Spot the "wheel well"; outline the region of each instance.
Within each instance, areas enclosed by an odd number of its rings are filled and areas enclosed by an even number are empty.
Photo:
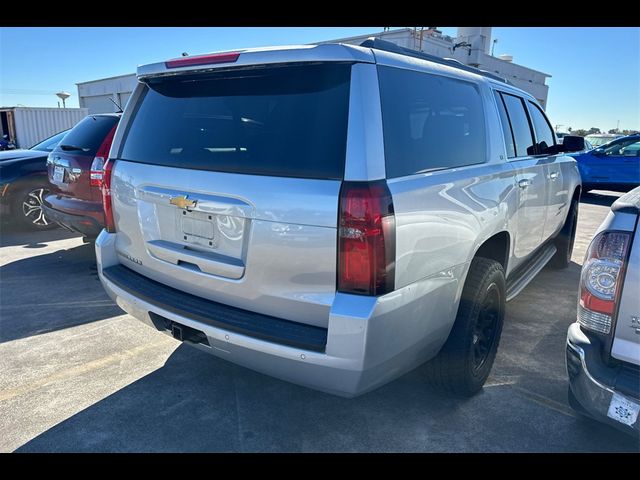
[[[491,259],[496,261],[502,265],[504,270],[506,271],[507,266],[510,242],[510,237],[508,232],[504,231],[496,234],[486,240],[478,249],[475,254],[475,257],[481,257]]]
[[[581,186],[577,186],[575,190],[574,191],[572,198],[572,202],[574,200],[580,201],[581,193],[582,189]]]

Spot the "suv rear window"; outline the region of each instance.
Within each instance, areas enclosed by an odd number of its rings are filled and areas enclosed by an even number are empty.
[[[329,179],[342,179],[344,172],[348,115],[350,64],[318,64],[312,65],[231,70],[209,74],[185,75],[150,80],[138,102],[119,156],[124,160],[174,167],[248,174]]]
[[[387,177],[392,178],[443,168],[449,168],[482,163],[486,161],[485,125],[482,101],[477,87],[472,83],[442,76],[391,67],[379,66],[378,71],[381,99]]]
[[[77,153],[89,156],[94,156],[109,132],[118,121],[120,117],[114,116],[110,116],[90,115],[81,120],[76,126],[72,128],[59,144],[56,149],[67,150],[77,150]]]

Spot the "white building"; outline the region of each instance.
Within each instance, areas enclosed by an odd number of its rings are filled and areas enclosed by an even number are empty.
[[[406,28],[390,30],[371,34],[325,41],[316,43],[332,43],[337,42],[358,45],[371,36],[389,41],[403,47],[420,51],[444,58],[453,58],[465,64],[485,70],[505,78],[518,87],[534,96],[545,110],[547,105],[548,87],[544,81],[551,75],[514,63],[511,55],[492,56],[490,52],[492,44],[491,27],[459,27],[455,38],[444,35],[434,27],[427,28]],[[136,74],[130,74],[85,82],[77,84],[80,107],[87,107],[90,113],[114,112],[118,110],[109,98],[124,107],[136,83]]]
[[[127,74],[118,76],[105,78],[81,83],[77,83],[79,103],[81,108],[88,108],[90,114],[99,113],[115,112],[118,111],[116,104],[124,108],[137,82],[136,74]]]
[[[86,108],[7,107],[0,107],[0,137],[6,134],[15,143],[18,148],[29,148],[49,137],[62,131],[73,127],[89,113]]]

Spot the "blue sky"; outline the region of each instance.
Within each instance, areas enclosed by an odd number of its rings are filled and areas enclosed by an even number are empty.
[[[381,31],[382,27],[291,28],[285,27],[215,28],[0,28],[0,106],[58,106],[54,92],[65,90],[72,94],[67,106],[78,106],[76,83],[84,81],[134,72],[137,65],[175,57],[186,51],[192,54],[228,49],[295,43],[305,43]],[[515,62],[552,75],[546,82],[550,86],[547,111],[553,124],[576,129],[595,127],[608,130],[616,127],[618,121],[621,129],[640,129],[640,28],[572,28],[494,27],[493,38],[498,38],[495,54],[512,54]],[[456,36],[456,27],[439,27],[446,34]]]

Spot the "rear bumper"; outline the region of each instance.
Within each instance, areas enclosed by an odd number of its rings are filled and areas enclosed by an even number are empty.
[[[620,395],[636,403],[640,403],[640,377],[626,374],[624,368],[607,366],[601,359],[600,346],[592,342],[581,329],[578,323],[572,323],[569,328],[567,336],[567,349],[566,354],[567,368],[571,390],[577,400],[588,415],[597,420],[634,435],[640,434],[640,418],[636,421],[634,425],[628,426],[607,416],[611,401],[614,394]]]
[[[44,200],[43,209],[46,216],[60,225],[65,228],[91,238],[96,238],[104,227],[104,215],[101,203],[63,197],[59,195],[53,194],[48,196]]]
[[[457,307],[452,300],[458,293],[458,280],[444,281],[441,277],[420,282],[382,297],[369,297],[337,293],[331,308],[324,348],[316,348],[318,341],[312,342],[309,338],[287,343],[273,337],[257,335],[249,329],[243,331],[230,323],[224,305],[200,299],[211,304],[208,308],[198,310],[197,301],[182,309],[165,288],[158,288],[155,294],[135,281],[124,281],[111,274],[115,271],[125,276],[127,268],[109,269],[128,262],[118,255],[115,246],[116,235],[102,230],[96,241],[96,254],[100,279],[109,296],[124,310],[148,325],[170,334],[171,324],[177,323],[179,328],[193,329],[204,334],[206,341],[191,344],[217,356],[260,372],[305,386],[341,396],[352,397],[369,391],[400,376],[434,356],[439,350],[449,334]],[[309,326],[301,323],[292,327],[296,336],[304,335]],[[216,312],[220,312],[222,322],[215,321]],[[206,312],[209,318],[204,318],[196,312]],[[322,332],[315,332],[319,338],[323,341]],[[261,326],[272,320],[260,320]],[[242,311],[247,315],[257,315],[251,312]]]

